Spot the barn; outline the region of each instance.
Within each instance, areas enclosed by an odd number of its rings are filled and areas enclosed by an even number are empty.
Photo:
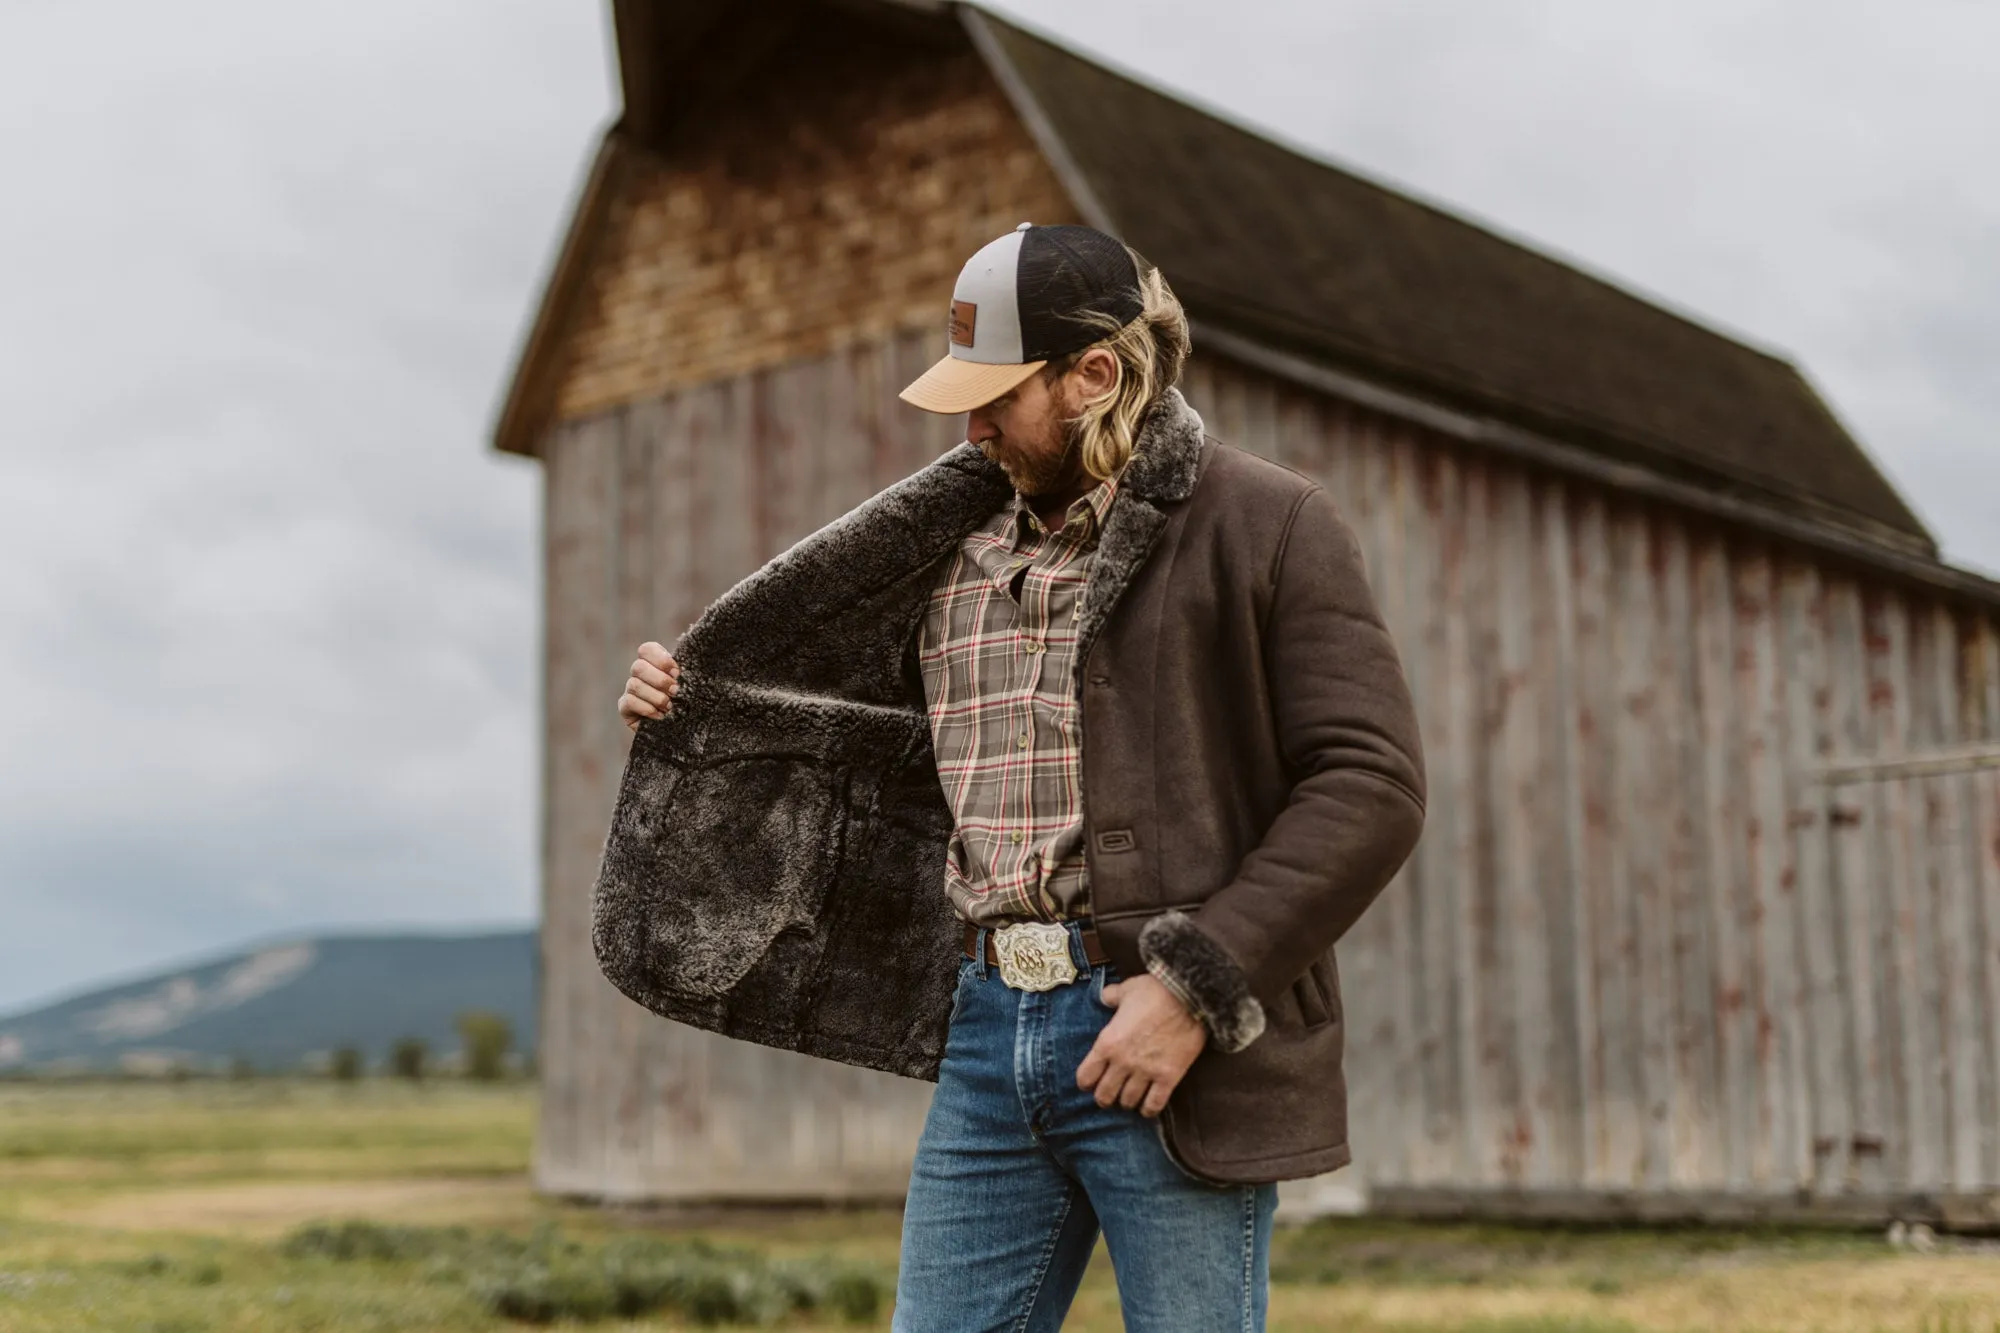
[[[496,448],[540,460],[545,477],[543,1103],[534,1172],[545,1191],[609,1199],[876,1200],[900,1195],[929,1087],[683,1029],[638,1009],[602,980],[589,943],[590,892],[628,737],[612,711],[635,643],[674,638],[713,597],[770,556],[959,441],[959,425],[902,408],[894,393],[942,350],[946,295],[965,255],[1018,222],[1086,221],[1123,236],[1162,268],[1190,308],[1197,344],[1186,393],[1216,435],[1322,479],[1353,522],[1422,709],[1433,796],[1427,834],[1398,881],[1342,945],[1357,1183],[1375,1208],[1405,1213],[1688,1218],[1908,1216],[1968,1227],[2000,1221],[2000,585],[1942,563],[1931,535],[1793,365],[1430,205],[1280,145],[971,6],[908,0],[614,0],[624,111],[599,145],[497,419]]]

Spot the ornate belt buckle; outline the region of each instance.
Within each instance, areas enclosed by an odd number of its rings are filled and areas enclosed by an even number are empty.
[[[1079,974],[1071,952],[1067,928],[1060,923],[1024,922],[1001,926],[992,933],[1001,978],[1008,987],[1029,991],[1047,991],[1074,981]]]

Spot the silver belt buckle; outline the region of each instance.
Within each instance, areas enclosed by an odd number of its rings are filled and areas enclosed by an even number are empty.
[[[1011,988],[1028,991],[1047,991],[1074,981],[1079,974],[1071,952],[1067,928],[1063,924],[1047,922],[1022,922],[999,927],[992,932],[1001,979]]]

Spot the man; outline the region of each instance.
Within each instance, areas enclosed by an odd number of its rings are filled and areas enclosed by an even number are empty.
[[[947,355],[901,395],[919,409],[967,415],[967,442],[784,553],[709,607],[672,653],[644,644],[618,706],[636,734],[596,891],[595,943],[608,977],[652,1010],[720,1032],[939,1082],[909,1184],[895,1327],[919,1332],[1058,1329],[1102,1227],[1131,1330],[1261,1329],[1275,1183],[1347,1163],[1342,1011],[1332,948],[1397,871],[1421,830],[1424,782],[1413,707],[1350,533],[1324,489],[1293,471],[1210,440],[1175,386],[1188,348],[1186,320],[1163,279],[1114,238],[1085,227],[1024,225],[974,254],[953,290]]]

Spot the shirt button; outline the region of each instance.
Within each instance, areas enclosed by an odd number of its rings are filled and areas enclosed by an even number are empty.
[[[1020,748],[1026,748],[1030,743],[1030,734],[1025,732],[1018,737],[1018,744]]]
[[[1023,831],[1015,830],[1011,836],[1011,841],[1017,844],[1023,842],[1024,836]]]

